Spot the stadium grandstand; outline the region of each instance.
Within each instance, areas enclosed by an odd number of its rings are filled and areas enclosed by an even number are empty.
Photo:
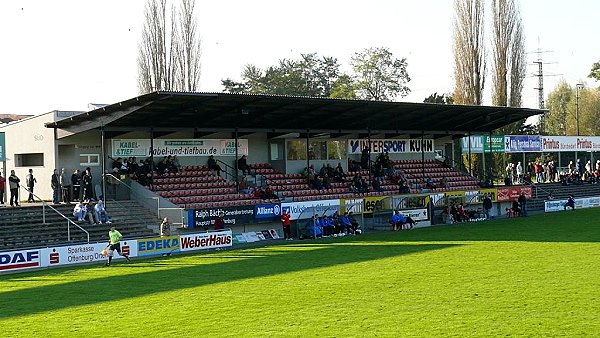
[[[114,219],[128,236],[146,236],[158,233],[157,219],[168,216],[180,227],[194,227],[193,214],[216,214],[216,210],[232,210],[318,201],[374,199],[401,195],[445,194],[482,189],[482,181],[465,170],[457,141],[467,136],[489,135],[499,127],[543,113],[537,109],[479,106],[446,105],[243,94],[210,93],[154,92],[85,112],[51,112],[43,116],[31,117],[5,126],[7,157],[15,160],[5,164],[5,170],[15,170],[23,183],[27,168],[33,167],[39,181],[49,182],[52,168],[67,168],[68,172],[89,168],[93,179],[93,199],[103,198]],[[26,223],[32,226],[3,239],[4,248],[43,245],[65,241],[96,241],[104,239],[106,228],[73,222],[68,204],[43,211],[49,219],[41,219],[41,206],[33,209],[22,207],[2,215],[3,227]],[[255,215],[227,223],[236,231],[243,231],[262,221],[279,222],[273,214],[263,220]],[[38,200],[50,200],[52,196],[47,184],[39,184]],[[561,195],[557,186],[541,188],[540,199],[548,194]],[[25,134],[35,137],[32,142],[22,142]],[[244,154],[247,159],[247,168],[239,160]],[[35,227],[46,230],[29,235]],[[21,184],[21,200],[27,191]],[[47,142],[48,150],[38,148]],[[211,154],[214,162],[208,163]]]

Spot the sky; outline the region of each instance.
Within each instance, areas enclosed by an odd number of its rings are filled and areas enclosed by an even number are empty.
[[[411,93],[397,101],[421,102],[432,93],[450,93],[453,85],[452,28],[453,0],[328,0],[280,1],[274,0],[239,0],[199,1],[195,4],[202,44],[200,92],[222,92],[221,80],[227,78],[239,80],[243,65],[252,64],[262,68],[275,64],[282,58],[299,58],[302,52],[337,57],[343,71],[349,71],[349,60],[353,54],[369,47],[388,47],[397,58],[407,58]],[[25,114],[36,115],[55,110],[88,110],[88,103],[110,104],[138,96],[136,59],[143,21],[145,0],[66,1],[60,0],[11,0],[0,2],[0,114]],[[600,0],[519,0],[525,32],[528,68],[523,94],[523,107],[538,108],[537,67],[533,62],[541,58],[543,63],[545,96],[562,80],[572,85],[581,82],[589,86],[599,85],[587,77],[593,63],[600,60],[600,25],[596,22],[600,11]],[[491,106],[489,72],[484,104]],[[486,28],[489,33],[491,23],[488,19]]]

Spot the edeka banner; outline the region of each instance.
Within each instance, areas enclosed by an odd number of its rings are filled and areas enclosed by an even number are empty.
[[[155,139],[153,142],[153,150],[154,156],[161,156],[176,155],[182,157],[215,155],[216,156],[235,156],[235,139]],[[128,157],[132,156],[139,157],[146,157],[150,156],[150,149],[151,143],[149,139],[128,139],[124,140],[112,140],[112,157]],[[238,139],[238,155],[248,155],[248,139]]]
[[[520,152],[541,152],[542,146],[541,137],[538,135],[505,135],[504,140],[504,148],[505,152],[509,153]]]
[[[290,220],[303,219],[307,219],[313,217],[313,211],[316,213],[321,214],[330,210],[338,210],[340,203],[340,199],[334,199],[330,200],[322,200],[316,201],[300,202],[282,203],[281,205],[282,211],[287,211],[290,215]],[[312,210],[304,211],[308,208],[312,208]]]
[[[371,139],[369,144],[369,139],[350,139],[348,143],[348,154],[360,154],[365,147],[370,145],[371,149],[371,153],[381,153],[385,152],[392,153],[421,153],[423,148],[423,152],[430,153],[434,152],[434,143],[432,139],[422,139],[418,138],[416,139]]]
[[[273,203],[271,204],[261,204],[255,205],[255,209],[254,213],[256,219],[263,220],[271,220],[274,218],[279,218],[281,215],[281,205],[278,203]]]
[[[220,212],[223,212],[224,216],[223,221],[224,219],[225,226],[232,226],[238,224],[247,224],[253,222],[255,219],[255,205],[245,206],[228,207],[204,209],[193,209],[188,211],[188,228],[193,228],[197,227],[204,228],[208,228],[212,229],[215,220]]]
[[[176,252],[180,252],[180,240],[179,236],[170,236],[166,237],[158,237],[139,239],[137,241],[137,255],[140,256],[156,255],[169,253]]]
[[[0,253],[0,272],[6,271],[10,271],[30,269],[37,268],[41,267],[40,249],[31,249],[29,250],[24,250],[5,252]]]
[[[575,198],[575,209],[587,208],[598,207],[600,206],[600,197],[591,197],[587,198]],[[553,200],[545,201],[545,212],[550,212],[563,211],[565,210],[564,206],[567,201],[566,198],[562,200]],[[568,210],[570,211],[570,207]]]
[[[43,249],[41,254],[42,266],[47,267],[52,266],[95,262],[107,260],[107,256],[102,254],[102,250],[107,247],[107,243],[92,243],[88,244],[65,246]],[[137,257],[137,240],[121,240],[121,249],[123,253],[131,257]],[[112,255],[114,259],[125,259],[116,252]]]
[[[532,187],[528,186],[517,186],[511,187],[497,188],[497,201],[500,202],[513,201],[518,199],[522,192],[526,192],[524,193],[528,200],[532,198]]]
[[[197,250],[212,249],[226,247],[231,247],[233,242],[232,233],[231,229],[226,231],[214,232],[201,233],[188,235],[184,235],[180,236],[181,240],[181,252]]]
[[[600,151],[600,137],[596,136],[542,136],[542,148],[544,152],[574,151]]]

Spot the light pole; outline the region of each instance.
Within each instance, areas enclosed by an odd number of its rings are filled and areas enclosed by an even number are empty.
[[[577,85],[576,83],[576,133],[578,137],[580,135],[579,126],[579,93],[580,89],[582,89],[584,85],[582,83],[578,83]]]

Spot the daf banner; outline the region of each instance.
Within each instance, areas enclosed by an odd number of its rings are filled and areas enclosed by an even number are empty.
[[[41,263],[40,249],[30,249],[26,250],[22,250],[6,252],[0,252],[0,272],[22,270],[42,267]]]
[[[216,156],[236,156],[235,139],[155,139],[153,142],[153,156],[165,156],[174,155],[182,157],[205,156],[213,155]],[[151,141],[148,139],[128,139],[124,140],[112,140],[112,157],[146,157],[150,156]],[[238,139],[237,149],[238,156],[248,155],[248,139]]]

